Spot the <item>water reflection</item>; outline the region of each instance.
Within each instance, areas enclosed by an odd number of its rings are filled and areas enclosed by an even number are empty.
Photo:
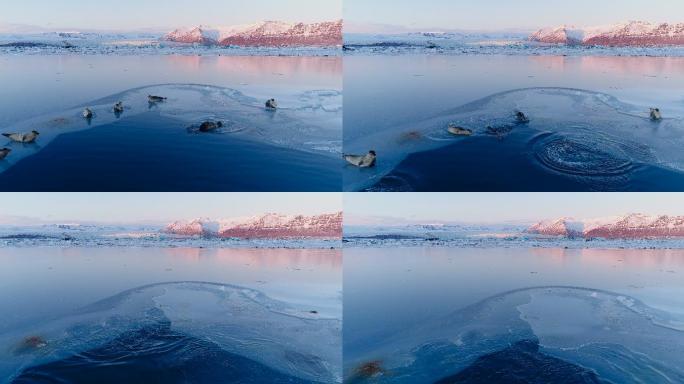
[[[583,249],[543,249],[537,248],[530,250],[530,253],[537,256],[541,260],[547,262],[551,261],[560,264],[572,262],[579,260],[582,264],[614,267],[620,264],[635,268],[653,268],[666,265],[680,267],[684,266],[684,250],[678,249],[597,249],[593,248]]]
[[[237,266],[249,264],[258,267],[290,267],[325,268],[341,270],[342,266],[342,250],[338,249],[331,250],[311,249],[237,249],[215,248],[164,248],[164,252],[173,259],[198,263],[208,259],[212,261],[227,265]]]

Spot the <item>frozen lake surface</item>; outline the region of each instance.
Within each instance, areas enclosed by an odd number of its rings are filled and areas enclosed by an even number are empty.
[[[365,153],[371,148],[378,153],[377,166],[370,170],[343,166],[345,190],[402,191],[536,191],[679,190],[684,184],[684,164],[679,151],[684,135],[684,94],[680,91],[684,81],[681,58],[649,57],[478,56],[350,56],[345,61],[345,88],[344,153]],[[454,136],[446,131],[450,123],[471,130],[472,136]],[[662,121],[650,121],[650,108],[659,108],[663,113]],[[529,123],[516,122],[515,111],[521,111],[530,119]]]
[[[0,126],[3,132],[25,132],[36,130],[41,134],[34,144],[2,143],[12,151],[0,164],[5,189],[24,190],[165,190],[247,190],[251,191],[268,190],[339,190],[341,176],[335,165],[341,150],[342,103],[340,58],[314,57],[86,56],[0,56],[3,89],[0,94],[6,102],[0,107]],[[199,125],[205,121],[221,121],[224,126],[209,133],[199,132]],[[270,97],[278,100],[279,110],[268,110],[263,105]],[[36,178],[35,174],[47,166],[55,166],[44,178]],[[149,94],[167,97],[164,102],[148,103]],[[91,119],[82,118],[81,113],[86,106],[95,114]],[[113,105],[120,101],[124,106],[123,113],[113,113]]]
[[[48,379],[72,380],[79,372],[94,380],[116,381],[116,377],[127,377],[129,382],[181,382],[188,377],[203,381],[222,376],[234,382],[339,382],[341,375],[341,250],[234,249],[101,247],[3,247],[0,255],[3,265],[0,307],[5,315],[0,322],[1,355],[0,372],[4,382],[33,382]],[[119,361],[119,369],[112,373],[111,366]]]
[[[678,382],[684,378],[681,359],[684,336],[684,284],[680,276],[684,269],[684,254],[681,250],[545,249],[354,248],[345,250],[344,347],[346,377],[353,382],[431,383],[438,382],[478,382],[476,378],[545,377],[550,380],[566,377],[569,382]]]

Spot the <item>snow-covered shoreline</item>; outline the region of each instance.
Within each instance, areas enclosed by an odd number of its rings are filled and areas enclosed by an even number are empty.
[[[252,239],[229,237],[224,238],[196,236],[186,236],[163,233],[155,226],[115,226],[67,225],[38,225],[34,226],[0,226],[0,247],[124,247],[147,248],[246,248],[333,249],[341,247],[341,238],[322,237],[256,238]]]
[[[494,34],[478,33],[474,34],[454,33],[415,33],[393,34],[367,34],[349,33],[344,35],[344,55],[493,55],[516,56],[643,56],[666,57],[684,57],[684,45],[617,46],[585,45],[550,43],[529,40],[527,34]]]
[[[440,248],[512,248],[587,249],[684,249],[684,239],[651,239],[629,240],[612,240],[596,239],[588,241],[559,238],[552,238],[516,236],[502,238],[496,237],[468,237],[449,239],[400,238],[350,237],[344,237],[343,242],[343,248],[429,248],[433,247]]]
[[[161,44],[157,42],[140,42],[140,44],[109,44],[101,45],[97,44],[67,47],[49,44],[45,45],[27,45],[23,46],[11,45],[4,45],[0,37],[0,55],[67,55],[80,56],[105,55],[138,56],[142,55],[149,56],[157,55],[164,56],[288,56],[316,56],[325,57],[342,55],[341,47],[263,47],[207,46],[199,44]]]
[[[390,248],[433,247],[456,248],[529,248],[602,249],[684,249],[684,237],[672,236],[626,236],[621,238],[587,237],[579,237],[558,233],[540,232],[536,230],[539,224],[530,226],[519,224],[485,224],[479,225],[461,224],[425,225],[416,224],[401,226],[345,226],[343,241],[345,248]],[[625,222],[620,216],[605,225]]]

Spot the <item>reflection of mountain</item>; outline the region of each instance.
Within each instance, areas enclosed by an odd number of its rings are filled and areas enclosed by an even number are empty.
[[[174,66],[189,72],[203,71],[208,72],[216,69],[226,76],[234,76],[242,81],[255,81],[262,78],[266,75],[278,74],[282,79],[290,79],[294,76],[326,76],[341,77],[342,71],[342,61],[340,57],[285,56],[208,56],[186,55],[169,55],[167,60]]]
[[[320,269],[324,268],[338,272],[342,267],[342,253],[340,249],[284,249],[262,248],[237,249],[227,248],[201,248],[191,247],[185,248],[175,247],[163,249],[164,254],[168,255],[175,259],[187,262],[196,262],[203,259],[216,261],[221,265],[229,265],[237,268],[248,265],[259,268],[304,268],[309,269],[313,267]]]
[[[592,248],[575,249],[569,248],[530,248],[529,252],[547,262],[551,262],[555,264],[573,264],[580,260],[584,263],[608,268],[609,267],[613,268],[617,266],[636,269],[643,268],[658,268],[656,269],[679,268],[684,266],[684,251],[681,249],[645,249],[641,248],[635,249],[624,248],[616,249]]]
[[[238,46],[266,46],[270,47],[285,46],[337,46],[342,44],[342,20],[337,21],[307,24],[303,23],[287,23],[279,21],[266,21],[249,25],[213,28],[215,27],[199,26],[187,29],[177,29],[164,36],[163,40],[175,42],[211,45]]]
[[[660,57],[638,56],[629,57],[625,56],[577,56],[573,57],[561,56],[543,56],[530,56],[529,60],[534,63],[550,70],[561,72],[573,70],[588,74],[591,73],[602,75],[608,71],[613,75],[637,75],[641,76],[648,75],[659,75],[669,73],[678,73],[684,66],[684,59],[681,57]]]
[[[637,21],[629,22],[606,27],[580,28],[568,26],[541,29],[529,36],[529,40],[544,43],[571,45],[602,46],[643,46],[666,45],[684,45],[684,23],[676,24],[663,23],[659,24]]]
[[[552,236],[617,239],[661,238],[684,237],[684,216],[651,216],[640,214],[631,214],[626,216],[585,220],[577,220],[570,218],[561,218],[537,223],[527,229],[527,233]]]
[[[177,221],[166,226],[162,232],[176,235],[233,238],[342,238],[342,212],[331,214],[325,214],[312,216],[294,215],[284,215],[272,213],[250,217],[216,220],[201,218],[188,221]]]

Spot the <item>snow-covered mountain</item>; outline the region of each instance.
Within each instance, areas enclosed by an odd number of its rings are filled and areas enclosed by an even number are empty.
[[[562,26],[558,27],[541,29],[529,36],[528,40],[537,42],[553,44],[578,45],[581,44],[584,37],[584,32],[580,29],[568,26]]]
[[[185,236],[220,237],[233,238],[342,238],[342,212],[337,213],[316,215],[312,216],[294,215],[284,215],[272,213],[256,216],[239,218],[215,220],[204,218],[200,218],[188,221],[177,221],[166,226],[161,232]]]
[[[169,224],[161,231],[165,233],[187,236],[192,236],[213,237],[218,236],[222,223],[219,221],[206,218],[198,218],[186,221],[180,220]]]
[[[526,230],[527,233],[549,236],[557,236],[573,238],[580,237],[583,235],[584,224],[568,217],[564,217],[546,221],[542,221],[533,225]]]
[[[220,30],[205,26],[200,25],[192,28],[184,29],[177,29],[165,35],[162,39],[166,41],[170,41],[182,43],[193,43],[209,45],[213,45],[218,44],[221,34]]]
[[[624,216],[584,220],[575,220],[571,218],[563,218],[540,222],[528,228],[526,233],[564,237],[602,238],[609,239],[631,239],[684,237],[684,216],[652,216],[641,214],[632,214]]]
[[[684,23],[673,24],[663,23],[657,24],[640,21],[632,21],[624,23],[603,27],[578,28],[571,26],[564,26],[541,29],[528,36],[530,41],[555,44],[597,46],[650,46],[673,45],[684,45]]]
[[[162,39],[166,41],[211,45],[262,46],[274,47],[279,46],[333,46],[342,45],[342,20],[307,24],[303,23],[288,23],[280,21],[266,21],[254,24],[225,27],[217,27],[199,26],[183,29],[177,29],[165,35]]]

